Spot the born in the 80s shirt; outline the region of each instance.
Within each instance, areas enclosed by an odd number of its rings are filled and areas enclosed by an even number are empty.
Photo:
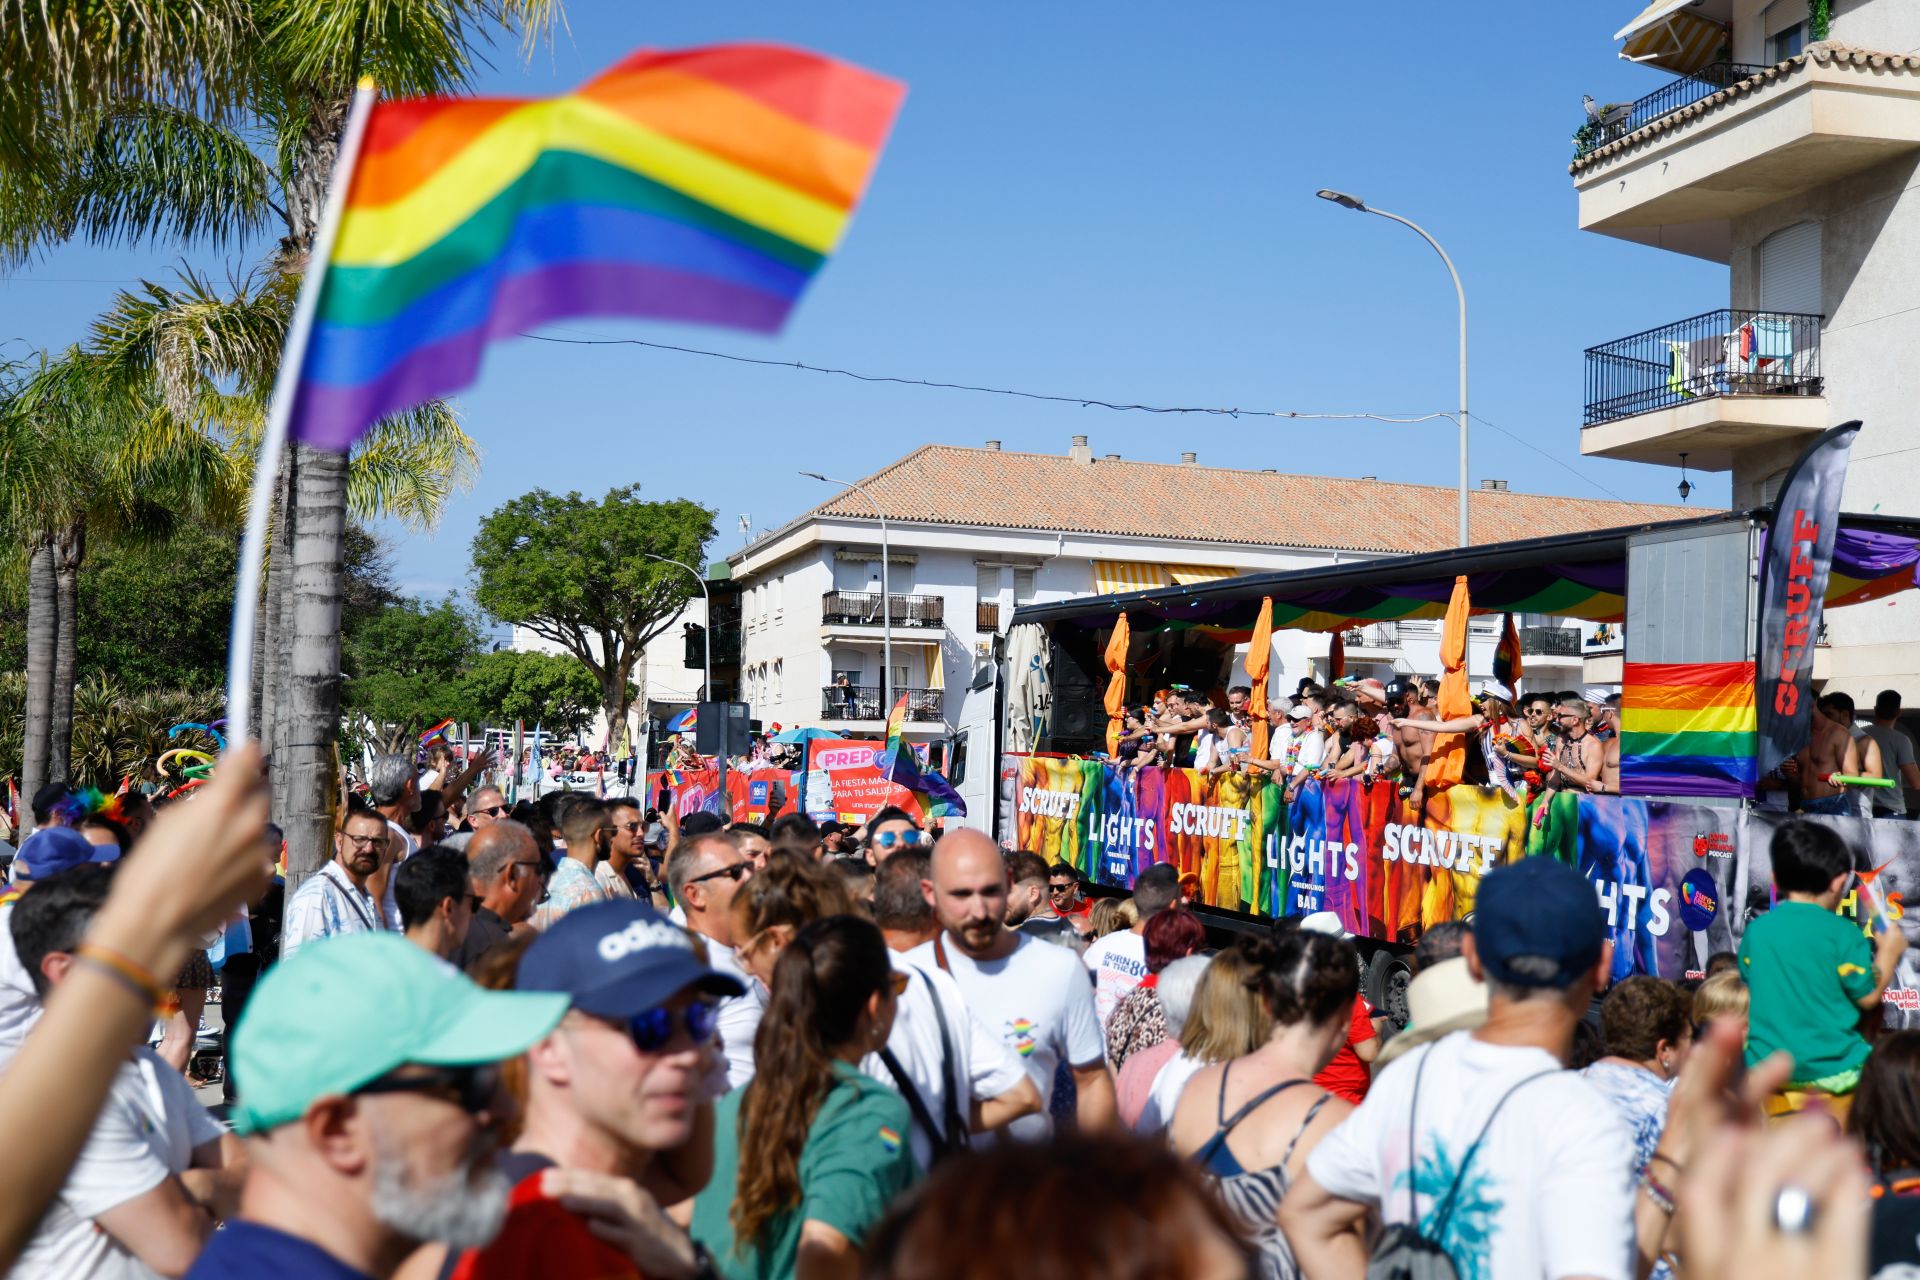
[[[1147,976],[1144,935],[1124,928],[1100,938],[1089,947],[1082,959],[1094,978],[1096,1013],[1103,1027],[1107,1024],[1119,1002]]]
[[[1104,1062],[1104,1039],[1095,1013],[1092,982],[1079,957],[1068,949],[1018,935],[1014,950],[1001,960],[976,961],[950,942],[939,948],[931,941],[912,950],[907,957],[925,969],[939,968],[942,954],[972,1013],[1014,1052],[1044,1099],[1051,1095],[1058,1063],[1083,1067]],[[1018,1119],[1004,1132],[1015,1138],[1041,1141],[1052,1131],[1051,1117],[1043,1113]]]
[[[1308,1157],[1307,1171],[1331,1195],[1376,1207],[1384,1224],[1415,1223],[1446,1250],[1462,1280],[1629,1280],[1635,1273],[1633,1250],[1634,1143],[1618,1112],[1594,1086],[1539,1048],[1487,1044],[1459,1031],[1403,1057],[1377,1076],[1364,1103],[1321,1141]],[[1443,1226],[1437,1209],[1457,1180],[1461,1189]],[[1484,1129],[1486,1137],[1469,1163],[1465,1157]],[[1409,1169],[1409,1117],[1415,1161]],[[1512,1089],[1490,1128],[1489,1116]],[[1419,1076],[1417,1118],[1412,1095]]]

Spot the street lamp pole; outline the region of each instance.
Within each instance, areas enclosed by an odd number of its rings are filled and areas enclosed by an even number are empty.
[[[1316,193],[1319,197],[1355,211],[1374,214],[1406,226],[1422,237],[1440,257],[1449,272],[1457,294],[1459,315],[1459,390],[1458,435],[1459,472],[1458,483],[1458,546],[1468,546],[1470,541],[1468,513],[1469,474],[1468,457],[1468,339],[1467,304],[1461,280],[1452,260],[1435,238],[1417,224],[1405,217],[1369,206],[1357,196],[1322,188]]]
[[[684,562],[651,553],[642,553],[644,558],[676,566],[693,575],[701,589],[705,606],[705,616],[703,629],[705,677],[701,700],[712,700],[713,694],[711,651],[711,638],[713,622],[710,595],[705,576]]]
[[[881,570],[883,641],[883,670],[881,678],[881,713],[883,720],[890,712],[891,648],[892,628],[889,562],[890,558],[887,524],[883,508],[864,487],[853,482],[831,478],[815,472],[801,471],[802,476],[858,492],[873,506],[879,522],[882,549]]]

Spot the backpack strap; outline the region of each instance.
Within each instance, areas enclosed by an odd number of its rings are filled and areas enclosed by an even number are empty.
[[[1474,1158],[1486,1138],[1505,1103],[1522,1088],[1548,1075],[1556,1074],[1556,1069],[1547,1069],[1536,1073],[1517,1082],[1507,1090],[1495,1104],[1480,1132],[1465,1154],[1455,1178],[1444,1200],[1440,1203],[1430,1235],[1436,1240],[1441,1239],[1456,1198]]]
[[[928,1135],[931,1151],[931,1163],[937,1163],[952,1150],[946,1137],[936,1125],[925,1103],[902,1064],[890,1048],[882,1048],[878,1055],[910,1110],[914,1119]]]

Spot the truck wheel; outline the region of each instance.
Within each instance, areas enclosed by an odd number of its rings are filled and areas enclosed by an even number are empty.
[[[1396,1031],[1404,1029],[1411,1019],[1407,998],[1407,988],[1413,976],[1411,966],[1406,957],[1382,950],[1375,955],[1362,980],[1362,992],[1376,1012],[1389,1018]]]

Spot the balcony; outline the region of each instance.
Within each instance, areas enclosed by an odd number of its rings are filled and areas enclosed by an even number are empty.
[[[1578,195],[1580,228],[1723,263],[1732,255],[1732,220],[1920,149],[1920,59],[1824,44],[1764,69],[1728,63],[1682,79],[1643,99],[1616,125],[1584,128],[1571,171]]]
[[[1363,660],[1376,657],[1388,660],[1399,655],[1401,648],[1400,625],[1396,622],[1377,622],[1342,632],[1342,638],[1345,658]]]
[[[731,626],[723,625],[712,634],[711,661],[715,668],[737,667],[742,659],[742,635],[738,624]],[[684,666],[694,670],[701,670],[708,660],[705,629],[698,624],[689,623],[684,625]]]
[[[878,686],[830,685],[822,688],[820,719],[827,722],[878,721],[886,719],[892,708],[884,704],[882,691]],[[942,722],[944,691],[921,688],[897,688],[892,691],[896,701],[901,693],[907,694],[907,720],[923,722]]]
[[[1684,451],[1691,466],[1707,470],[1730,470],[1735,451],[1817,433],[1829,424],[1821,373],[1821,316],[1723,309],[1702,314],[1586,350],[1586,396],[1581,446],[1583,455],[1668,464]]]
[[[1603,146],[1616,142],[1737,83],[1768,71],[1769,66],[1720,61],[1684,76],[1626,105],[1625,110],[1607,111],[1602,119],[1588,119],[1573,134],[1576,159],[1583,158]]]
[[[880,629],[889,619],[894,627],[920,627],[941,628],[944,624],[944,598],[939,596],[893,594],[887,597],[886,619],[882,615],[880,593],[829,591],[822,596],[822,624],[828,626],[869,626]]]
[[[1582,654],[1581,634],[1578,629],[1551,627],[1523,627],[1518,632],[1522,656],[1579,658]]]
[[[983,634],[998,633],[1000,618],[1000,611],[998,603],[980,602],[976,606],[976,632]]]

